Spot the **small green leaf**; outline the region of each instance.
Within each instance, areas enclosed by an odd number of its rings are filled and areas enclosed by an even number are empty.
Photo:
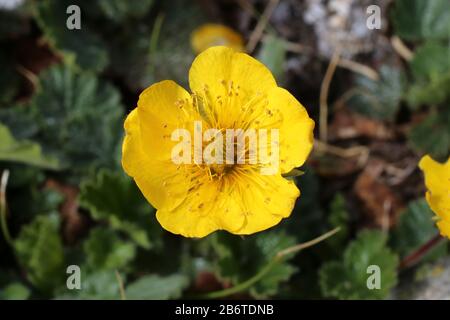
[[[0,290],[0,300],[27,300],[30,296],[30,290],[22,284],[17,282],[13,283],[12,283]]]
[[[287,173],[283,174],[283,177],[288,178],[296,177],[304,175],[306,173],[303,171],[295,168],[293,169]]]
[[[279,82],[283,82],[284,68],[286,53],[285,44],[283,38],[273,35],[266,36],[258,55],[258,59],[271,70],[275,78]]]
[[[349,234],[349,225],[348,227],[349,219],[349,215],[346,206],[345,199],[342,194],[337,194],[333,199],[331,203],[330,209],[330,213],[328,217],[328,222],[331,227],[335,228],[339,227],[340,231],[330,239],[326,241],[336,249],[341,249],[343,245]]]
[[[0,124],[0,161],[5,161],[22,163],[48,169],[60,169],[59,161],[55,158],[50,156],[44,156],[41,149],[40,145],[31,141],[24,140],[20,141],[16,140],[6,126]]]
[[[164,300],[172,298],[172,299],[180,297],[182,292],[187,286],[189,284],[187,277],[177,274],[164,277],[157,275],[148,275],[141,278],[130,284],[126,288],[126,298],[134,300]]]
[[[107,221],[113,229],[125,232],[138,244],[147,249],[158,243],[162,230],[157,223],[154,214],[154,210],[151,206],[144,198],[131,178],[122,173],[114,173],[109,171],[101,170],[94,179],[87,180],[82,184],[79,197],[80,205],[85,208],[89,209],[94,219]]]
[[[78,0],[75,4],[73,0],[42,0],[37,3],[37,22],[43,31],[44,35],[54,47],[62,52],[67,63],[74,61],[77,65],[83,69],[100,72],[108,65],[109,59],[105,43],[101,37],[87,25],[85,16],[90,10],[85,6],[89,4],[79,2]],[[66,27],[66,22],[69,16],[66,12],[67,8],[73,4],[80,6],[81,16],[81,29],[77,29],[71,30]]]
[[[212,238],[212,244],[216,257],[216,270],[220,278],[229,281],[234,285],[238,284],[252,277],[268,264],[278,252],[295,244],[295,239],[282,232],[274,231],[266,231],[265,233],[248,236],[243,239],[230,234],[222,233],[214,234]],[[288,280],[297,269],[285,260],[277,264],[258,282],[250,289],[250,293],[254,296],[259,298],[266,297],[276,294],[281,283]]]
[[[438,39],[447,39],[450,34],[450,6],[448,0],[433,0],[429,1],[419,0],[396,0],[393,9],[391,12],[391,18],[396,34],[407,40]]]
[[[409,203],[408,207],[401,215],[397,225],[391,234],[391,240],[390,238],[391,247],[403,257],[408,255],[435,236],[438,232],[435,225],[435,221],[433,221],[434,213],[433,213],[424,199],[420,199]],[[436,251],[433,249],[431,253]]]
[[[142,17],[146,15],[153,4],[154,0],[127,1],[120,0],[98,0],[97,4],[100,8],[103,15],[114,21],[118,22],[122,22],[128,18],[138,18]]]
[[[120,299],[120,287],[114,271],[100,271],[85,275],[82,269],[81,284],[81,290],[69,290],[66,288],[62,289],[60,293],[55,298],[65,300],[69,299],[92,300],[116,300]]]
[[[349,101],[349,106],[354,110],[366,116],[381,120],[394,120],[398,111],[405,81],[404,76],[401,71],[397,68],[385,65],[383,65],[380,70],[380,79],[377,81],[361,76],[356,77],[356,88],[352,89],[354,92]]]
[[[448,47],[436,42],[428,42],[418,48],[410,64],[414,77],[414,81],[409,89],[406,93],[406,98],[410,106],[415,109],[422,104],[439,104],[445,101],[450,95],[450,63],[450,51]]]
[[[16,255],[20,263],[26,272],[28,279],[38,288],[42,291],[48,293],[58,286],[62,285],[64,276],[64,258],[62,242],[58,232],[59,226],[59,220],[56,214],[45,216],[37,216],[32,223],[22,227],[20,234],[14,241],[14,247]]]
[[[121,240],[117,234],[113,230],[102,227],[99,227],[92,230],[91,231],[88,239],[84,241],[83,248],[85,253],[87,266],[93,270],[98,270],[102,269],[109,270],[121,269],[127,266],[134,258],[136,254],[136,246],[132,243]]]
[[[390,290],[397,284],[397,272],[398,258],[386,245],[387,236],[380,231],[375,230],[371,231],[366,230],[359,233],[357,238],[349,244],[344,253],[342,260],[327,262],[322,266],[319,272],[320,284],[324,297],[329,297],[343,299],[382,299],[388,297]],[[369,289],[367,285],[367,281],[370,275],[367,268],[372,265],[377,265],[381,271],[381,289]]]
[[[71,172],[83,173],[99,166],[114,167],[114,156],[122,135],[122,123],[123,109],[120,103],[120,94],[115,88],[104,82],[100,82],[94,75],[87,73],[77,73],[67,66],[63,65],[56,65],[43,72],[39,79],[39,88],[29,105],[0,110],[0,120],[9,127],[15,137],[25,138],[39,143],[46,154],[55,155],[59,160],[70,168]]]
[[[411,130],[408,137],[411,145],[417,152],[421,153],[430,154],[435,160],[446,160],[450,151],[450,109],[445,107],[437,112],[433,112],[429,115],[420,123],[414,126]]]

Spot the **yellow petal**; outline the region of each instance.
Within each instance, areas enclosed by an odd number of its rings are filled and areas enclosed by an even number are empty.
[[[450,224],[449,220],[441,220],[437,222],[437,225],[440,231],[441,235],[449,238],[450,240]]]
[[[217,24],[205,24],[194,30],[191,36],[191,44],[195,52],[199,53],[211,47],[216,46],[224,46],[229,47],[237,51],[244,51],[244,43],[242,38],[240,34],[236,32],[232,29],[223,25]]]
[[[206,181],[198,187],[192,190],[181,205],[172,210],[158,210],[156,216],[160,224],[167,230],[175,234],[179,234],[188,237],[203,237],[217,230],[222,229],[230,231],[240,229],[244,222],[244,217],[238,209],[237,196],[233,190],[228,184],[227,179]]]
[[[189,84],[192,92],[202,94],[206,88],[212,97],[223,96],[227,94],[227,89],[229,86],[240,87],[239,92],[242,96],[250,98],[258,92],[263,93],[276,86],[276,82],[269,70],[261,63],[247,54],[234,51],[233,49],[221,46],[209,48],[198,55],[195,59],[189,71]]]
[[[236,234],[247,235],[267,229],[277,224],[284,218],[289,217],[294,207],[296,199],[299,197],[300,193],[293,181],[285,179],[279,175],[262,175],[257,172],[249,172],[248,175],[237,180],[237,186],[240,196],[238,200],[241,212],[245,215],[245,221],[243,227],[235,231],[228,230]]]
[[[314,141],[313,131],[315,123],[308,115],[307,111],[301,103],[285,89],[278,87],[271,89],[268,93],[269,108],[275,113],[280,110],[282,121],[279,130],[280,148],[279,146],[280,167],[281,173],[286,173],[290,171],[294,168],[302,166],[306,160],[312,149]]]
[[[426,199],[430,207],[439,218],[437,223],[442,235],[447,235],[450,239],[450,156],[446,163],[442,164],[433,160],[429,155],[422,157],[419,166],[424,173],[425,177],[425,184],[428,190],[426,194]]]
[[[203,237],[217,230],[225,230],[233,234],[248,235],[270,228],[277,224],[284,218],[289,216],[300,193],[294,183],[279,176],[265,176],[255,172],[249,172],[245,179],[239,174],[226,177],[220,181],[214,180],[204,184],[199,188],[189,193],[184,202],[172,210],[157,210],[157,218],[160,224],[168,231],[188,237]]]
[[[152,150],[146,148],[148,140],[142,135],[141,122],[137,109],[134,109],[128,116],[125,122],[125,129],[126,133],[122,148],[122,165],[126,173],[134,179],[141,191],[148,201],[156,208],[172,208],[177,206],[185,197],[189,188],[189,182],[185,174],[182,174],[183,167],[179,168],[170,159],[164,159],[157,156],[153,157],[151,151],[156,154],[158,149]]]
[[[195,112],[192,105],[192,100],[190,94],[184,89],[176,84],[175,82],[166,80],[154,84],[142,92],[139,97],[137,110],[139,119],[143,142],[143,150],[154,158],[165,160],[169,160],[172,149],[177,143],[171,140],[171,134],[176,129],[187,127],[191,129],[193,121],[195,120]]]

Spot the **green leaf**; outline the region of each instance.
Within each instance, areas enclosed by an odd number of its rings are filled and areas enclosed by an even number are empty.
[[[84,275],[82,271],[81,282],[81,290],[69,290],[65,287],[56,297],[56,299],[64,299],[96,300],[116,300],[120,299],[120,293],[119,284],[115,274],[113,271],[99,271],[90,274]]]
[[[19,92],[20,86],[20,78],[18,73],[16,69],[16,61],[13,52],[10,48],[5,48],[0,51],[0,67],[2,71],[0,74],[0,106],[10,104],[17,96]],[[0,21],[3,19],[0,13]]]
[[[385,65],[383,65],[380,70],[380,79],[377,81],[359,75],[356,79],[357,86],[352,89],[354,93],[349,100],[349,106],[354,110],[366,116],[381,120],[394,120],[397,114],[400,104],[401,96],[404,89],[405,79],[401,71],[397,68]]]
[[[83,173],[98,166],[114,166],[113,158],[122,135],[122,122],[123,110],[121,105],[119,92],[107,83],[101,82],[94,76],[88,73],[76,73],[67,66],[57,65],[45,71],[40,77],[39,88],[29,106],[9,109],[0,111],[0,120],[10,128],[14,136],[25,138],[38,142],[46,153],[56,156],[74,172]],[[26,119],[22,125],[17,125],[15,119],[22,119]],[[22,131],[28,122],[31,129]]]
[[[114,0],[98,0],[96,2],[104,16],[108,17],[108,18],[117,22],[122,22],[126,19],[131,17],[135,18],[139,18],[145,16],[155,1],[151,0],[130,1]]]
[[[229,281],[234,285],[238,284],[252,277],[268,264],[278,252],[295,244],[295,239],[287,235],[283,232],[275,231],[265,231],[264,233],[248,236],[243,239],[227,233],[217,233],[212,236],[211,241],[212,247],[216,256],[215,262],[216,266],[216,271],[222,280]],[[289,259],[275,265],[265,276],[250,289],[250,293],[254,296],[259,298],[266,297],[276,294],[281,283],[288,280],[296,270],[294,266],[288,262]]]
[[[62,52],[65,58],[66,62],[74,61],[76,65],[84,69],[100,72],[107,66],[109,59],[105,43],[101,37],[87,25],[85,17],[89,12],[88,6],[89,4],[71,0],[42,0],[37,5],[37,22],[43,31],[44,35],[54,47]],[[71,30],[66,27],[66,21],[70,15],[66,13],[67,8],[74,3],[80,7],[81,15],[81,29],[77,29]]]
[[[130,284],[126,288],[126,295],[127,299],[138,300],[164,300],[172,298],[172,299],[180,297],[182,292],[187,286],[189,283],[187,277],[176,274],[164,277],[157,275],[148,275],[141,278]]]
[[[410,64],[414,78],[414,82],[406,93],[407,100],[410,106],[414,109],[423,104],[440,104],[450,97],[450,51],[449,47],[440,44],[436,42],[428,42],[418,48]]]
[[[284,66],[286,54],[285,44],[283,39],[274,35],[266,36],[262,46],[258,54],[258,59],[271,70],[275,78],[278,82],[282,82],[284,73]]]
[[[290,217],[283,222],[290,234],[296,236],[296,242],[299,243],[307,241],[327,231],[327,227],[323,222],[326,218],[323,211],[319,197],[321,188],[318,178],[312,167],[306,166],[304,169],[305,174],[302,175],[295,178],[296,184],[301,191],[301,195],[296,204]]]
[[[325,297],[329,297],[343,299],[382,299],[388,297],[390,290],[397,284],[397,272],[398,258],[386,245],[387,236],[380,231],[375,230],[371,231],[366,230],[359,233],[357,238],[349,244],[344,253],[342,260],[327,262],[323,264],[319,272],[320,284],[322,292]],[[367,286],[367,279],[371,275],[367,273],[367,268],[371,265],[378,265],[381,271],[381,288],[370,290]]]
[[[161,3],[164,16],[158,43],[155,51],[150,57],[151,65],[153,69],[151,82],[160,81],[166,79],[172,79],[184,87],[188,87],[186,74],[187,75],[191,64],[195,56],[189,41],[191,33],[202,23],[206,23],[208,19],[205,15],[200,6],[191,1],[191,5],[186,5],[185,0],[172,0]],[[173,69],[174,65],[178,66]]]
[[[59,169],[60,165],[57,159],[53,157],[43,155],[40,145],[31,141],[24,140],[20,141],[15,140],[8,128],[0,123],[0,161],[7,161],[27,164],[48,169]]]
[[[30,296],[30,290],[22,284],[17,282],[13,283],[12,283],[0,290],[0,300],[27,300]]]
[[[438,232],[436,228],[435,223],[433,220],[434,214],[429,207],[425,199],[421,199],[410,202],[407,209],[402,213],[396,226],[392,233],[390,241],[391,247],[403,257],[408,255],[435,236]]]
[[[57,215],[50,215],[46,216],[38,216],[29,224],[22,227],[19,235],[14,241],[14,249],[18,260],[26,272],[28,279],[40,290],[47,293],[63,283],[64,271],[64,258],[62,242],[58,232],[59,226],[59,220]]]
[[[450,151],[450,109],[445,107],[437,112],[433,112],[426,117],[422,122],[414,126],[411,130],[408,137],[411,145],[417,152],[429,154],[436,160],[446,160]]]
[[[338,193],[333,199],[331,203],[330,209],[330,213],[328,217],[328,222],[331,227],[335,228],[339,227],[340,231],[330,239],[326,241],[336,249],[342,249],[342,247],[349,234],[349,225],[348,227],[349,219],[349,215],[346,206],[345,198],[342,194]]]
[[[154,214],[154,210],[151,206],[144,198],[131,178],[122,173],[114,173],[109,171],[101,170],[94,179],[87,180],[81,186],[79,198],[80,205],[90,211],[94,219],[107,221],[113,229],[125,232],[138,244],[147,249],[158,243],[162,230],[157,223]]]
[[[430,1],[418,0],[398,0],[394,2],[394,7],[391,13],[391,18],[396,34],[407,40],[438,39],[447,39],[450,35],[450,5],[448,0],[434,0]]]
[[[301,176],[305,174],[305,172],[295,168],[290,171],[284,174],[281,175],[286,178],[292,178]]]
[[[83,248],[85,253],[87,266],[93,270],[102,270],[100,269],[110,270],[121,269],[127,266],[134,258],[136,254],[136,246],[132,243],[122,240],[113,230],[102,227],[99,227],[92,230],[91,231],[88,239],[84,241]]]

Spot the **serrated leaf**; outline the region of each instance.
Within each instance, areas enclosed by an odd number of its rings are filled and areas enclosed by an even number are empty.
[[[126,295],[127,299],[136,300],[159,300],[174,299],[180,297],[182,292],[188,285],[188,278],[182,275],[175,274],[170,276],[148,275],[143,277],[130,284],[126,288]]]
[[[113,155],[121,138],[123,109],[120,103],[120,93],[107,83],[100,83],[96,77],[87,73],[76,73],[67,66],[57,65],[45,71],[39,78],[39,89],[28,107],[11,108],[0,112],[0,118],[11,130],[14,136],[25,138],[38,142],[42,147],[45,153],[56,156],[74,172],[85,172],[98,166],[113,166]],[[26,120],[24,124],[19,127],[14,120],[24,115]],[[22,131],[26,123],[31,123],[31,130]],[[24,136],[26,132],[29,136]]]
[[[154,2],[154,0],[125,1],[119,0],[98,0],[97,4],[100,8],[102,13],[108,18],[117,22],[123,22],[127,18],[138,18],[142,17],[147,14]]]
[[[13,283],[12,283],[5,287],[0,290],[0,300],[27,300],[30,296],[31,293],[29,289],[22,284],[17,282]]]
[[[136,247],[133,243],[122,240],[113,230],[102,227],[99,227],[92,230],[91,231],[88,239],[86,239],[83,245],[83,249],[85,254],[87,266],[92,270],[103,270],[101,269],[110,270],[121,269],[127,266],[134,258],[136,254]]]
[[[42,0],[37,5],[37,21],[44,33],[44,35],[54,47],[62,52],[65,57],[67,62],[74,61],[77,65],[83,69],[100,72],[108,65],[109,59],[106,45],[100,36],[87,25],[85,16],[89,11],[87,7],[88,3],[80,1],[66,0]],[[67,8],[74,4],[79,5],[81,13],[81,29],[69,30],[65,24],[69,16],[66,12]]]
[[[436,39],[447,39],[450,35],[450,5],[448,0],[434,0],[430,1],[418,0],[396,0],[391,14],[391,18],[396,34],[407,40]]]
[[[409,203],[409,204],[407,209],[402,213],[396,226],[391,235],[390,241],[391,247],[403,257],[408,255],[435,236],[438,232],[435,226],[435,221],[433,221],[434,212],[433,213],[424,199],[420,199]]]
[[[100,271],[85,275],[82,269],[81,278],[81,290],[69,290],[64,288],[56,298],[64,300],[68,299],[95,300],[116,300],[120,299],[120,293],[119,284],[114,271]]]
[[[430,154],[435,159],[442,160],[446,160],[450,151],[450,109],[444,107],[443,109],[437,112],[433,112],[429,115],[420,123],[414,126],[411,130],[408,137],[411,145],[417,152],[421,153]]]
[[[401,98],[404,87],[404,76],[399,69],[385,65],[383,65],[380,70],[380,79],[377,81],[361,76],[356,77],[356,87],[353,89],[354,93],[349,101],[349,107],[362,114],[369,117],[382,120],[394,120],[399,108]]]
[[[64,273],[64,258],[62,241],[58,232],[59,226],[59,220],[57,215],[49,215],[45,216],[38,216],[29,224],[22,227],[20,234],[14,241],[14,249],[18,260],[26,272],[28,279],[38,288],[42,291],[48,293],[58,286],[62,285]]]
[[[329,297],[343,299],[378,299],[387,298],[391,289],[397,284],[397,273],[398,257],[386,246],[387,236],[380,231],[375,230],[371,231],[366,230],[359,233],[356,239],[349,244],[344,253],[343,258],[339,261],[326,262],[319,271],[320,285],[324,296]],[[367,285],[367,280],[369,276],[367,268],[372,265],[378,265],[381,271],[381,289],[369,289]]]
[[[0,161],[6,161],[26,164],[48,169],[59,169],[60,167],[59,161],[54,157],[43,155],[40,145],[34,142],[25,140],[19,141],[14,138],[8,128],[0,123]]]
[[[410,64],[414,77],[414,82],[406,93],[406,97],[409,104],[413,109],[423,104],[439,104],[445,101],[450,95],[450,48],[436,42],[428,42],[418,48]]]
[[[79,197],[80,205],[85,208],[90,210],[92,217],[96,220],[103,220],[108,222],[113,229],[122,231],[129,235],[137,244],[147,249],[158,243],[161,230],[156,221],[154,214],[154,210],[151,206],[144,198],[132,180],[123,173],[114,173],[109,171],[101,170],[94,179],[87,180],[82,184]]]
[[[333,199],[330,206],[330,212],[328,218],[328,222],[331,227],[335,228],[339,227],[340,231],[330,239],[329,239],[328,243],[336,249],[341,249],[343,245],[349,234],[349,225],[348,227],[349,219],[349,215],[346,206],[345,199],[342,194],[337,194]]]
[[[295,244],[295,239],[287,235],[283,232],[275,231],[266,231],[265,233],[248,236],[243,239],[226,233],[214,234],[211,240],[212,246],[216,255],[216,271],[223,280],[230,281],[235,285],[248,279],[256,274],[271,261],[278,252]],[[258,282],[251,287],[250,292],[253,296],[260,298],[270,296],[276,294],[281,283],[288,280],[297,269],[287,261],[289,260],[284,260],[276,265]]]

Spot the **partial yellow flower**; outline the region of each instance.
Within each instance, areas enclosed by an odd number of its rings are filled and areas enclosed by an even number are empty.
[[[125,122],[126,134],[123,145],[122,164],[125,171],[133,178],[146,198],[157,210],[156,217],[162,227],[173,233],[189,237],[203,237],[218,229],[226,230],[234,234],[247,235],[270,228],[289,216],[300,193],[293,181],[285,179],[282,175],[304,164],[312,148],[314,123],[303,106],[286,90],[278,87],[270,71],[261,63],[247,54],[237,52],[230,48],[221,46],[207,49],[194,60],[189,73],[190,93],[172,81],[163,81],[152,85],[141,93],[137,106],[128,116]],[[173,140],[173,133],[182,128],[195,137],[193,122],[201,123],[203,131],[215,128],[222,132],[232,129],[277,129],[279,133],[279,153],[278,170],[269,176],[260,172],[267,164],[251,164],[247,148],[243,164],[236,163],[236,158],[227,159],[233,163],[214,164],[199,163],[194,160],[189,163],[175,164],[173,160],[173,150],[181,142]],[[258,145],[257,153],[273,149],[270,140],[265,144]],[[197,150],[194,145],[190,157],[195,158],[196,152],[205,150]]]
[[[232,29],[226,26],[218,24],[205,24],[195,29],[191,36],[191,45],[194,50],[197,54],[211,47],[216,46],[226,46],[231,48],[237,51],[244,52],[244,43],[243,39],[240,34],[236,32]]]
[[[430,156],[426,155],[421,160],[419,164],[420,169],[424,172],[425,178],[425,183],[428,190],[426,194],[426,199],[429,205],[438,218],[437,225],[442,235],[450,238],[450,156],[446,163],[442,164],[433,160]]]

